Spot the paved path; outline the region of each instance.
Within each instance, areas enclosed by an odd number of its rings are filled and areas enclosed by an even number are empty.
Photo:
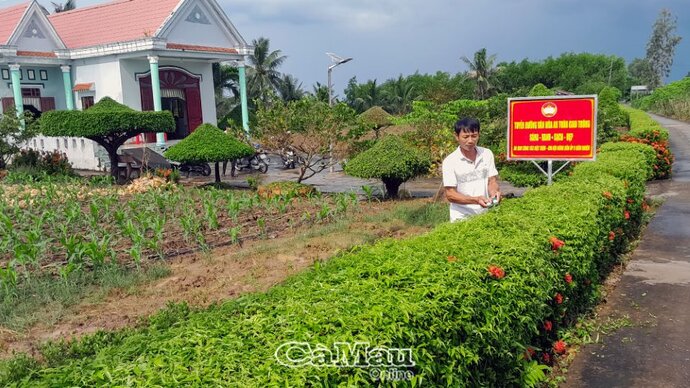
[[[375,193],[382,194],[384,189],[381,181],[361,179],[346,175],[338,165],[334,172],[324,171],[308,179],[303,183],[311,185],[321,192],[328,193],[347,192],[354,191],[359,194],[364,194],[362,187],[366,185],[372,187]],[[231,185],[239,187],[248,187],[247,178],[252,177],[260,178],[263,184],[279,181],[297,181],[299,174],[299,169],[284,169],[280,164],[281,158],[277,155],[270,155],[271,162],[267,174],[240,172],[236,178],[230,177],[229,166],[226,176],[221,176],[222,181]],[[441,177],[435,178],[419,178],[405,183],[401,186],[401,190],[407,190],[414,197],[433,197],[437,192],[441,183]],[[501,181],[500,185],[503,195],[512,194],[520,197],[526,189],[516,188],[509,183]],[[183,182],[188,181],[202,183],[212,182],[213,178],[213,174],[209,177],[197,177],[183,178]]]
[[[631,327],[622,328],[603,338],[603,343],[584,346],[569,371],[565,387],[690,387],[690,124],[656,116],[652,116],[671,132],[671,149],[676,158],[673,168],[673,178],[667,181],[650,184],[650,191],[664,197],[665,201],[647,228],[618,285],[607,299],[603,318],[609,317],[618,318],[628,315],[633,323]]]

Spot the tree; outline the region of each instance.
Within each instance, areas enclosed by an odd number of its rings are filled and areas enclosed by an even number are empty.
[[[670,74],[676,47],[681,42],[681,37],[675,34],[677,20],[668,9],[662,9],[657,19],[654,24],[652,34],[647,45],[646,58],[650,65],[655,78],[650,86],[654,88],[662,85],[662,80]]]
[[[496,56],[495,54],[487,57],[486,48],[482,48],[474,54],[474,59],[471,60],[464,56],[460,59],[467,64],[469,68],[469,78],[474,79],[476,83],[476,89],[475,93],[477,98],[484,99],[489,97],[492,86],[493,79],[498,69],[494,66]]]
[[[329,101],[329,93],[328,86],[326,85],[322,85],[321,83],[317,82],[313,86],[313,91],[309,94],[312,96],[317,100],[323,102],[328,103]]]
[[[381,107],[375,106],[360,114],[359,116],[365,126],[374,130],[375,134],[375,138],[378,139],[380,134],[380,130],[388,126],[393,125],[393,117]]]
[[[278,94],[284,102],[299,100],[306,94],[302,88],[302,83],[297,80],[294,76],[287,74],[282,76],[282,78],[280,83],[278,87]]]
[[[76,0],[68,0],[63,4],[61,3],[51,2],[53,6],[55,14],[56,13],[64,12],[72,10],[76,8]]]
[[[86,111],[51,111],[43,113],[40,120],[40,130],[44,135],[57,137],[66,136],[84,137],[94,141],[103,147],[109,155],[111,174],[116,179],[118,174],[118,158],[117,151],[121,145],[130,138],[140,133],[163,132],[173,132],[176,124],[170,111],[154,112],[149,111],[143,112],[136,111],[107,97],[105,97]]]
[[[381,87],[377,83],[377,79],[370,80],[363,84],[358,84],[355,76],[349,80],[348,85],[345,90],[346,101],[348,105],[354,109],[357,113],[361,113],[374,106],[381,106],[385,104],[384,97],[381,91]]]
[[[643,84],[649,86],[657,84],[657,75],[655,74],[650,62],[645,58],[636,58],[629,64],[628,69],[630,76],[634,78],[639,84]]]
[[[282,55],[281,50],[270,51],[270,41],[266,38],[261,38],[253,40],[254,52],[247,58],[250,66],[248,70],[248,88],[251,95],[255,96],[264,103],[268,103],[279,87],[281,82],[281,74],[278,69],[288,57]]]
[[[386,101],[386,105],[393,114],[407,114],[411,109],[412,101],[414,101],[417,97],[414,85],[401,75],[396,79],[388,81],[382,85],[383,94]]]
[[[238,68],[220,63],[212,63],[212,69],[214,84],[214,91],[216,104],[217,120],[219,126],[224,126],[229,118],[237,116],[241,118],[241,112],[239,111],[240,97],[239,73]]]
[[[388,198],[397,198],[400,185],[406,181],[429,171],[431,164],[429,158],[414,148],[409,146],[400,138],[396,136],[386,136],[380,140],[371,148],[359,154],[345,165],[345,172],[350,175],[366,179],[377,178],[382,180],[385,186]]]
[[[347,139],[354,133],[360,134],[362,126],[357,119],[356,113],[343,102],[331,107],[326,103],[313,98],[303,98],[303,99],[286,103],[276,103],[269,106],[261,106],[257,112],[257,125],[262,144],[272,149],[289,149],[294,152],[299,165],[300,173],[297,182],[301,182],[326,169],[336,164],[339,158],[346,156],[347,152]]]
[[[23,117],[23,123],[18,116],[14,107],[5,110],[0,117],[0,169],[4,169],[12,156],[19,152],[20,145],[32,137],[37,133],[37,122],[31,112],[25,111]]]
[[[165,152],[165,156],[172,160],[183,163],[189,162],[194,163],[215,163],[215,182],[220,184],[220,173],[219,162],[239,159],[244,157],[248,157],[254,154],[254,149],[248,145],[236,139],[222,131],[217,127],[210,124],[202,124],[190,135],[181,141],[172,146]]]

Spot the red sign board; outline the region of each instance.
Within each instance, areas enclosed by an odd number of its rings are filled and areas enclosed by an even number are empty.
[[[512,98],[508,100],[508,159],[521,160],[594,160],[596,147],[596,130],[597,96],[565,96],[561,97]]]

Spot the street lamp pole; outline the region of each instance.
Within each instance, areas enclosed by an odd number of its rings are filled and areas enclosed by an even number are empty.
[[[328,67],[328,103],[331,108],[333,105],[333,95],[332,91],[333,87],[332,82],[332,70],[336,67],[340,65],[349,62],[354,58],[350,57],[344,58],[332,53],[325,53],[330,57],[333,63]],[[333,160],[333,147],[332,143],[329,147],[329,155],[332,164]],[[334,172],[334,166],[335,165],[331,164],[329,171],[332,173]]]
[[[325,53],[330,57],[333,62],[328,68],[328,100],[329,106],[333,106],[333,95],[332,91],[333,87],[332,82],[332,70],[336,67],[340,65],[348,62],[354,59],[350,57],[344,58],[332,53]]]

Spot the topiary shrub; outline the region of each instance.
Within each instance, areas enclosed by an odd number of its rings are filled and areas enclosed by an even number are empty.
[[[59,137],[63,136],[76,137],[84,137],[94,141],[103,147],[109,155],[112,176],[117,179],[118,171],[118,160],[117,149],[130,138],[140,133],[151,132],[172,132],[175,128],[175,123],[171,113],[167,111],[159,112],[138,112],[107,97],[105,97],[86,111],[51,111],[43,113],[39,122],[41,131],[44,135]]]
[[[372,148],[363,152],[347,163],[345,167],[345,172],[350,175],[366,179],[377,178],[382,180],[386,188],[387,196],[391,198],[398,198],[398,191],[401,184],[410,179],[427,172],[432,164],[427,156],[423,155],[416,149],[408,145],[400,138],[396,136],[386,136],[376,143]]]
[[[215,162],[215,182],[220,184],[220,177],[219,162],[237,159],[250,156],[254,154],[254,149],[248,145],[237,140],[224,132],[217,127],[210,124],[203,124],[196,129],[191,135],[171,147],[165,152],[165,156],[170,159],[179,162],[204,163]]]

